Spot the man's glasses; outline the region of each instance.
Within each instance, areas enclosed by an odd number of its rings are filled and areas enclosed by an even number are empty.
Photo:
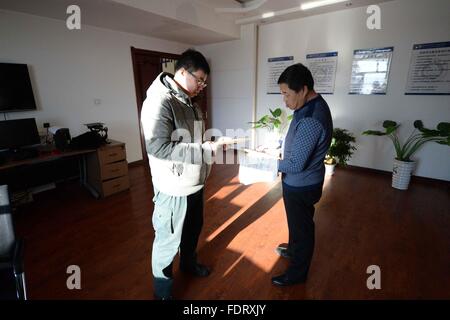
[[[187,71],[190,75],[194,77],[198,85],[204,88],[207,86],[207,82],[206,84],[205,80],[199,78],[191,72],[189,71]]]

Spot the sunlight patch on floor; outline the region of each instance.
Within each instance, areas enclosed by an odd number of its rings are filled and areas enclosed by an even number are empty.
[[[237,234],[227,247],[228,250],[239,252],[242,256],[237,260],[241,260],[244,258],[266,273],[270,273],[279,259],[279,257],[274,250],[279,244],[287,241],[287,227],[282,199],[280,199],[268,210],[257,219],[246,226]],[[234,265],[238,264],[238,261],[233,264]]]

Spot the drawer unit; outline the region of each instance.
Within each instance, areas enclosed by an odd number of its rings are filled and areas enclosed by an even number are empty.
[[[126,158],[125,145],[121,146],[102,147],[98,150],[98,154],[99,160],[101,165],[104,165],[127,159]]]
[[[123,176],[127,176],[128,174],[128,165],[126,161],[120,161],[118,162],[106,164],[100,167],[101,172],[102,180],[107,180]]]
[[[117,193],[121,191],[128,190],[129,188],[129,177],[127,176],[123,176],[121,177],[103,182],[102,186],[103,194],[104,197]]]
[[[87,182],[91,187],[97,191],[100,197],[106,197],[125,190],[128,190],[130,186],[128,172],[128,164],[126,160],[126,151],[124,143],[110,140],[110,143],[97,149],[95,153],[89,154],[87,157]]]

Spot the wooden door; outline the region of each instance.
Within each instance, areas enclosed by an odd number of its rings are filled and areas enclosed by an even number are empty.
[[[134,76],[137,101],[138,115],[142,152],[144,164],[148,167],[148,159],[145,144],[145,140],[141,124],[141,115],[142,105],[146,97],[146,91],[151,84],[162,71],[165,59],[171,59],[175,60],[179,59],[179,55],[139,49],[132,47],[131,48]]]
[[[205,88],[205,89],[201,91],[199,95],[193,98],[192,101],[197,104],[197,106],[201,109],[203,116],[203,120],[205,124],[205,129],[209,129],[208,117],[207,96],[207,88]],[[209,76],[208,78],[208,83],[209,81]]]

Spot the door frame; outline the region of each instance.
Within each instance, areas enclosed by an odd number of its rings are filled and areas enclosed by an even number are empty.
[[[138,76],[137,55],[145,55],[150,57],[163,59],[163,58],[176,60],[180,59],[181,55],[177,54],[169,53],[154,51],[143,49],[136,48],[131,45],[131,54],[133,69],[134,82],[135,86],[136,98],[136,105],[138,113],[139,133],[140,131],[141,148],[144,165],[149,169],[149,165],[144,136],[142,127],[141,122],[140,109],[143,105],[140,105],[143,100],[143,94],[140,89],[142,87],[141,84],[140,79]]]

